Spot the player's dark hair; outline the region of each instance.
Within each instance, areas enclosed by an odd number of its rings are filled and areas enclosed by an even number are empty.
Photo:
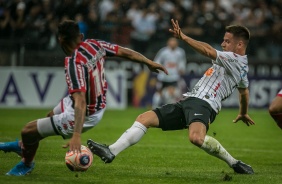
[[[62,22],[61,22],[58,27],[58,35],[65,43],[69,44],[75,41],[77,37],[78,37],[80,33],[78,24],[74,21],[70,20],[66,20]]]
[[[244,40],[246,45],[247,45],[250,39],[250,30],[249,32],[248,28],[245,27],[240,25],[229,25],[231,26],[227,26],[225,29],[225,31],[230,33],[233,34],[234,37],[240,38]]]

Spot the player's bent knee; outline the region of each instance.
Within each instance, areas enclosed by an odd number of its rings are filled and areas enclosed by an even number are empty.
[[[37,123],[38,122],[34,121],[32,122],[31,122],[24,126],[21,132],[21,135],[24,136],[34,136],[38,135],[37,127]]]
[[[194,133],[190,133],[192,134],[189,134],[189,139],[191,143],[199,147],[202,146],[202,145],[204,141],[204,137],[203,139],[199,134]]]
[[[159,123],[156,115],[153,111],[147,111],[147,112],[140,114],[136,119],[136,121],[140,122],[142,124],[146,127],[148,128],[151,127],[158,127]]]

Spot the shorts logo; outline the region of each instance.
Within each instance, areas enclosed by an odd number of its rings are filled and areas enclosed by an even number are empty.
[[[200,114],[194,113],[194,116],[204,115],[202,114]]]

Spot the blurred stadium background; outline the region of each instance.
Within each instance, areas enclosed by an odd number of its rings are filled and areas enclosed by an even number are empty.
[[[243,24],[251,30],[251,39],[247,54],[249,58],[250,68],[249,76],[250,82],[250,107],[255,108],[266,108],[282,86],[281,58],[282,54],[282,0],[257,0],[253,1],[239,0],[112,0],[0,0],[0,108],[15,107],[49,108],[55,106],[59,100],[67,94],[64,76],[64,54],[58,45],[56,38],[56,29],[59,22],[65,19],[73,19],[77,21],[86,38],[97,38],[135,49],[149,58],[154,59],[156,52],[166,45],[167,39],[171,36],[169,32],[171,18],[179,20],[183,32],[198,40],[204,41],[219,49],[225,26],[231,24]],[[129,106],[146,107],[151,105],[151,98],[155,89],[155,77],[140,65],[123,61],[117,58],[108,58],[106,64],[106,72],[109,84],[108,102],[109,108],[123,109]],[[210,61],[195,52],[181,41],[180,46],[186,51],[187,65],[184,77],[187,86],[190,90],[195,82],[210,65]],[[238,101],[235,94],[224,102],[225,107],[238,107]],[[135,32],[143,32],[142,37],[136,36]]]

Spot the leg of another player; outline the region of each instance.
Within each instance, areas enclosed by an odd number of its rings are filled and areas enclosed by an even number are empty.
[[[159,125],[159,121],[157,115],[152,111],[148,111],[138,116],[132,126],[124,132],[120,138],[113,144],[109,146],[110,151],[115,155],[119,154],[120,152],[133,145],[140,141],[140,140],[147,131],[148,128],[151,127],[158,127]]]
[[[280,128],[282,129],[282,96],[276,96],[273,100],[269,107],[269,112],[272,117]]]
[[[17,141],[9,142],[0,142],[0,150],[4,151],[5,152],[14,152],[18,154],[18,155],[22,157],[22,151],[21,149],[22,145],[22,141],[20,140],[21,141],[15,140]],[[55,113],[54,114],[53,110],[49,112],[46,117],[52,117]]]
[[[38,132],[37,127],[37,121],[33,121],[24,126],[21,132],[22,140],[22,144],[21,148],[22,152],[22,160],[9,171],[6,175],[23,176],[29,174],[33,169],[35,164],[34,164],[33,160],[37,150],[39,143],[39,142],[42,138]]]
[[[219,158],[224,161],[231,167],[232,167],[232,165],[237,163],[237,160],[232,157],[217,140],[210,136],[206,135],[206,127],[203,123],[199,122],[194,122],[190,124],[189,129],[189,138],[191,142],[192,143],[205,151],[209,154],[218,158]]]
[[[23,161],[26,165],[30,165],[32,162],[36,153],[37,149],[39,145],[39,142],[42,138],[39,133],[37,129],[37,121],[33,121],[29,123],[22,129],[21,133],[22,139],[22,151]]]

